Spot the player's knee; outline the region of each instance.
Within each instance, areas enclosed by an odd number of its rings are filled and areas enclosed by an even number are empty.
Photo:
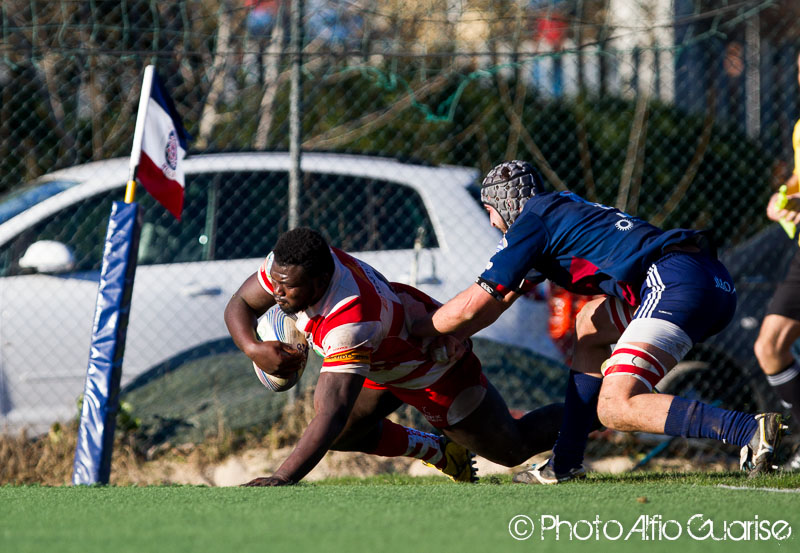
[[[635,345],[622,343],[614,349],[611,357],[602,365],[601,370],[604,378],[625,379],[623,380],[605,381],[598,400],[598,417],[601,423],[608,428],[618,430],[628,430],[631,426],[635,427],[638,414],[631,400],[634,395],[652,392],[657,383],[664,377],[668,369],[659,359],[649,352]]]
[[[601,424],[607,428],[614,430],[621,426],[622,415],[625,409],[624,405],[625,401],[619,401],[615,398],[601,395],[598,401],[597,416]]]
[[[635,409],[630,397],[617,395],[607,395],[601,394],[598,400],[597,417],[601,424],[608,429],[622,431],[628,431],[635,427],[637,420],[640,415]]]
[[[772,361],[779,356],[779,349],[775,340],[769,335],[760,334],[754,344],[754,353],[759,362],[763,365]]]

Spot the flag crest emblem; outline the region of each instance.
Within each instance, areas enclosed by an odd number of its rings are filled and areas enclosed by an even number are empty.
[[[173,172],[177,169],[178,157],[178,142],[176,134],[174,130],[171,130],[168,135],[165,150],[165,158],[167,167]]]

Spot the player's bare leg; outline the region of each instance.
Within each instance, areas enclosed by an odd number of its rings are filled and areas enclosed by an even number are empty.
[[[573,371],[589,375],[598,378],[602,378],[600,368],[611,352],[611,345],[617,342],[621,334],[620,330],[616,327],[606,306],[611,299],[604,297],[589,301],[577,315],[575,324],[576,328],[576,340],[572,366]]]
[[[612,374],[604,378],[600,391],[597,413],[601,423],[608,428],[620,431],[638,431],[654,433],[663,433],[669,409],[675,397],[667,394],[653,394],[651,389],[641,381],[628,374]],[[650,344],[634,342],[626,345],[638,347],[654,356],[667,372],[678,362],[670,354]]]
[[[792,344],[800,337],[800,322],[792,318],[777,314],[769,314],[763,320],[758,337],[754,345],[754,351],[768,382],[780,400],[785,409],[789,409],[795,425],[800,421],[800,362],[794,358],[791,349]],[[800,470],[800,449],[797,449],[784,466],[784,469],[793,471]]]
[[[474,411],[460,422],[443,429],[445,435],[479,455],[499,464],[510,467],[517,466],[536,454],[551,449],[556,438],[560,426],[563,409],[563,404],[552,404],[532,411],[518,419],[512,417],[504,400],[490,382],[484,399]]]
[[[754,345],[754,351],[760,365],[765,374],[772,375],[779,373],[794,362],[790,347],[800,336],[800,322],[782,315],[770,314],[765,317],[760,328],[759,335]]]
[[[648,386],[628,374],[615,374],[605,377],[601,391],[598,412],[601,421],[610,428],[622,431],[640,431],[692,438],[711,438],[740,446],[740,466],[752,476],[772,471],[774,454],[786,429],[778,413],[763,413],[755,416],[741,412],[728,410],[666,394],[652,394]]]
[[[404,456],[419,459],[440,470],[456,481],[471,482],[478,480],[472,462],[472,455],[465,446],[455,443],[449,444],[440,436],[401,425],[385,418],[405,403],[388,391],[371,389],[364,387],[361,391],[345,428],[330,449],[341,451],[358,451],[373,455],[388,457]]]
[[[353,451],[370,452],[376,449],[381,438],[383,421],[390,414],[402,406],[403,402],[388,391],[362,388],[348,419],[347,425],[334,443],[331,449],[341,451]]]
[[[602,309],[604,300],[592,303],[580,319],[575,359],[582,372],[572,371],[567,393],[565,421],[551,460],[515,477],[516,482],[554,484],[583,476],[582,458],[588,433],[586,429],[594,406],[601,423],[612,429],[623,431],[643,431],[678,436],[714,438],[739,445],[750,469],[761,472],[770,468],[772,452],[779,442],[782,431],[780,417],[772,414],[753,416],[663,394],[652,394],[652,386],[677,363],[677,359],[667,352],[649,343],[625,339],[626,333],[613,332],[609,311]],[[597,364],[607,350],[606,344],[615,343],[614,351],[607,361]],[[594,367],[602,367],[605,378],[597,380]],[[669,337],[670,328],[666,327],[655,331],[654,338],[664,332]]]

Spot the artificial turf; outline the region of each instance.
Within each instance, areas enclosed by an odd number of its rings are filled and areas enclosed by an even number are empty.
[[[563,551],[704,551],[796,551],[800,549],[800,475],[771,476],[748,481],[737,474],[704,474],[670,475],[647,473],[625,476],[594,475],[585,482],[549,487],[511,485],[507,477],[487,477],[479,485],[454,484],[442,478],[415,478],[391,475],[360,479],[336,479],[286,488],[215,488],[192,486],[130,487],[82,487],[0,486],[0,550],[11,552],[124,552],[275,551],[296,552]],[[513,527],[527,540],[512,539],[508,525],[518,514],[527,517]],[[671,541],[680,528],[680,538]],[[697,538],[689,536],[689,525]]]

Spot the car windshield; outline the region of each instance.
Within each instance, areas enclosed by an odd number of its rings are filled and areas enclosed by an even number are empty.
[[[15,216],[33,206],[61,192],[66,189],[78,184],[78,181],[58,180],[54,180],[43,183],[28,185],[0,197],[0,225]]]

